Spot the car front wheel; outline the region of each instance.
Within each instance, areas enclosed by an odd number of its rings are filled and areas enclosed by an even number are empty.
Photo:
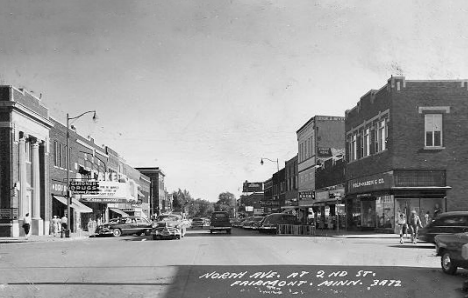
[[[123,234],[122,233],[120,229],[114,229],[113,232],[113,236],[118,237],[119,237]]]
[[[457,270],[457,266],[456,264],[453,260],[449,252],[444,252],[441,257],[441,267],[444,273],[448,274],[453,275],[455,274]]]

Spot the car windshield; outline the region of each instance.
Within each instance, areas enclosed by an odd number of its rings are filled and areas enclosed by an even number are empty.
[[[176,215],[162,215],[164,216],[159,216],[157,219],[157,221],[175,221],[180,220],[180,217]]]

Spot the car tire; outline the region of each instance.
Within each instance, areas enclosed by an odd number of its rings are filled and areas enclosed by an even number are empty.
[[[453,275],[456,273],[458,265],[457,267],[457,265],[452,258],[450,252],[443,252],[442,256],[441,257],[441,267],[443,272],[447,274]]]
[[[157,240],[157,236],[156,235],[152,235],[152,239],[155,240]]]
[[[149,230],[145,230],[144,234],[146,235],[144,236],[150,236],[151,235],[151,231]]]
[[[112,232],[114,237],[120,237],[122,235],[122,231],[119,229],[114,229]]]

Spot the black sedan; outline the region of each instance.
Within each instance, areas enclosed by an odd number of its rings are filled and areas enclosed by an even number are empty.
[[[441,257],[441,267],[443,271],[448,274],[455,274],[458,267],[468,268],[468,233],[459,233],[455,234],[450,234],[438,235],[434,238],[436,246],[436,254]]]
[[[96,232],[99,235],[112,235],[116,237],[123,235],[131,235],[129,234],[143,235],[141,234],[149,235],[151,230],[151,222],[145,218],[132,216],[128,217],[124,217],[116,219],[112,219],[109,223],[104,224],[97,227]]]

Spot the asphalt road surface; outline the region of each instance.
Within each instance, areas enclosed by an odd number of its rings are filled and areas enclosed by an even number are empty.
[[[461,270],[453,277],[441,272],[439,260],[432,245],[421,243],[400,245],[397,238],[348,238],[265,235],[234,228],[231,235],[220,233],[211,234],[206,230],[190,230],[183,240],[166,240],[154,241],[145,236],[105,237],[95,237],[83,240],[69,241],[0,244],[0,297],[139,297],[183,298],[294,297],[464,297],[461,284],[467,277],[467,271]]]

